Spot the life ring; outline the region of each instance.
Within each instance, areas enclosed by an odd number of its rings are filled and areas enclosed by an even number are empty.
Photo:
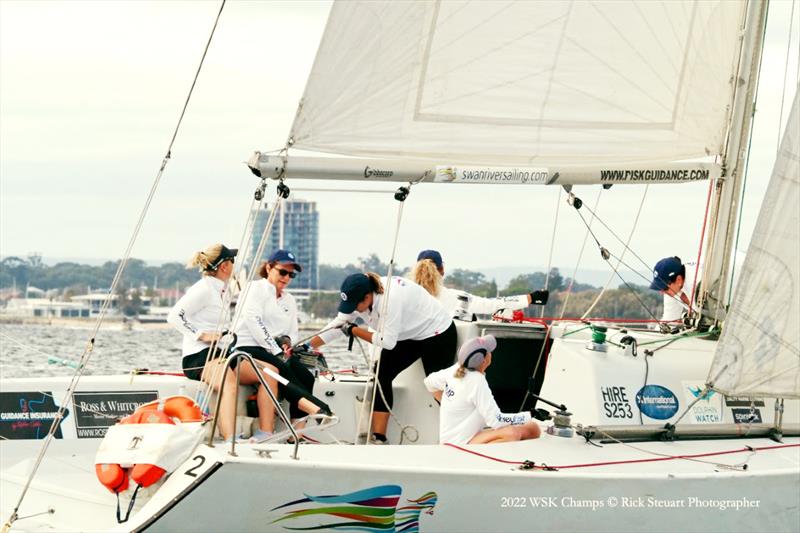
[[[146,424],[157,423],[174,425],[176,419],[182,422],[198,422],[203,420],[203,413],[199,406],[190,398],[186,396],[172,396],[162,400],[158,400],[139,406],[131,415],[120,420],[118,424]],[[96,474],[100,482],[113,493],[119,493],[127,490],[131,479],[141,487],[147,487],[155,483],[165,474],[165,470],[155,465],[149,464],[135,464],[129,468],[124,468],[119,464],[107,463],[95,464]]]
[[[149,411],[158,410],[162,411],[168,416],[183,422],[200,422],[204,420],[204,416],[202,410],[192,398],[182,395],[168,397],[162,400],[155,400],[138,407],[136,411]]]

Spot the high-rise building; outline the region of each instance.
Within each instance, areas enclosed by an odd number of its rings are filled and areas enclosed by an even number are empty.
[[[307,289],[314,290],[318,288],[319,215],[316,209],[316,202],[297,199],[283,200],[273,225],[262,255],[254,264],[259,264],[263,261],[275,250],[281,248],[289,250],[295,254],[298,262],[302,267],[302,273],[292,282],[291,289]],[[257,213],[253,229],[248,256],[253,258],[271,214],[270,209],[260,209]]]

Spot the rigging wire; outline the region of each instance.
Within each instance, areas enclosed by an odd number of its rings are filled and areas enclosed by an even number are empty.
[[[638,210],[633,223],[620,258],[624,257],[625,253],[628,251],[630,242],[637,228],[639,219],[642,212],[645,201],[649,188],[649,183],[644,189]],[[613,271],[605,285],[581,318],[584,319],[589,316],[589,315],[600,300],[610,285],[614,277]],[[621,258],[617,263],[617,268],[619,268],[621,262]]]
[[[409,182],[408,187],[400,187],[395,194],[395,198],[399,203],[393,245],[388,268],[387,281],[382,301],[381,309],[376,331],[371,339],[379,338],[382,342],[389,298],[396,253],[405,201],[410,192],[411,187],[425,178],[425,174],[414,182]],[[377,397],[378,377],[381,361],[380,353],[383,349],[373,343],[371,363],[375,363],[374,378],[371,394],[371,403],[367,427],[368,434],[365,443],[369,444],[376,397]],[[361,411],[356,429],[357,434],[361,426],[363,411]],[[366,391],[369,385],[369,379],[365,384],[365,400],[366,398]],[[358,434],[354,440],[358,443]]]
[[[592,222],[587,225],[587,230],[585,234],[582,246],[580,251],[579,256],[572,274],[566,296],[561,311],[561,317],[565,314],[567,307],[574,285],[576,275],[590,234],[591,234],[594,239],[594,235],[591,231],[591,225],[597,217],[596,217],[595,213],[590,210],[592,217]],[[599,204],[602,194],[605,189],[601,188],[597,196],[595,203],[595,210]],[[569,198],[573,198],[574,196],[570,194]],[[595,237],[595,241],[599,244],[599,243]],[[580,219],[583,219],[582,214]]]
[[[551,276],[552,261],[559,215],[561,204],[562,187],[558,187],[558,191],[555,214],[548,258],[544,289],[546,292],[549,288],[549,284]],[[540,318],[544,316],[546,306],[542,306],[540,312]]]
[[[79,360],[78,366],[66,390],[60,406],[33,466],[11,515],[4,525],[4,530],[10,529],[12,524],[18,519],[18,511],[40,466],[45,454],[51,443],[67,408],[73,391],[77,386],[93,351],[97,334],[109,308],[112,296],[118,287],[136,241],[160,182],[165,168],[171,157],[171,150],[176,138],[199,76],[225,4],[226,0],[222,0],[221,4],[212,28],[190,88],[165,155],[160,166],[126,248],[125,252],[112,281],[108,295],[101,308],[96,322],[83,353]]]
[[[794,22],[794,12],[796,0],[792,0],[792,5],[790,13],[785,64],[784,71],[784,77],[782,85],[782,93],[779,117],[777,126],[776,157],[780,150],[781,138],[781,129],[786,93],[786,83],[788,76],[789,61],[790,55],[792,37],[792,33]]]

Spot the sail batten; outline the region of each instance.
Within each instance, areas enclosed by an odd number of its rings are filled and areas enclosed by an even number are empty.
[[[796,95],[770,182],[752,238],[708,378],[712,387],[728,396],[800,398],[800,245],[800,126],[800,90]]]
[[[619,161],[677,161],[720,154],[724,143],[744,13],[744,3],[726,1],[647,3],[613,2],[467,2],[442,0],[422,3],[348,1],[335,3],[291,133],[294,147],[310,151],[362,157],[418,159],[476,164],[517,165],[570,165]]]

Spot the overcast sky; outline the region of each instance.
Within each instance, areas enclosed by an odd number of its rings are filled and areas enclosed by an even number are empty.
[[[121,256],[166,149],[219,4],[215,2],[20,2],[1,0],[0,5],[0,256],[41,253],[47,258],[113,258]],[[219,240],[234,246],[240,241],[256,181],[243,164],[252,152],[283,147],[330,7],[328,2],[231,2],[227,4],[161,185],[133,255],[150,261],[185,260],[196,250]],[[423,185],[415,189],[406,205],[398,255],[399,264],[410,265],[421,248],[439,248],[451,269],[546,265],[558,190]],[[390,254],[397,204],[390,196],[295,193],[299,197],[317,201],[321,217],[320,262],[342,265],[374,251],[386,260]],[[744,214],[742,244],[748,242],[776,152],[792,2],[772,0]],[[665,255],[696,256],[708,183],[670,187],[651,187],[632,247],[651,263]],[[619,233],[627,236],[644,188],[619,186],[604,194],[598,212]],[[574,214],[562,209],[553,264],[570,271],[578,257],[584,234]],[[796,5],[783,112],[786,121],[798,78],[800,7]],[[582,264],[588,268],[603,268],[594,246],[588,248]],[[578,188],[577,192],[592,206],[598,189]],[[331,186],[324,183],[289,183],[294,187]]]

